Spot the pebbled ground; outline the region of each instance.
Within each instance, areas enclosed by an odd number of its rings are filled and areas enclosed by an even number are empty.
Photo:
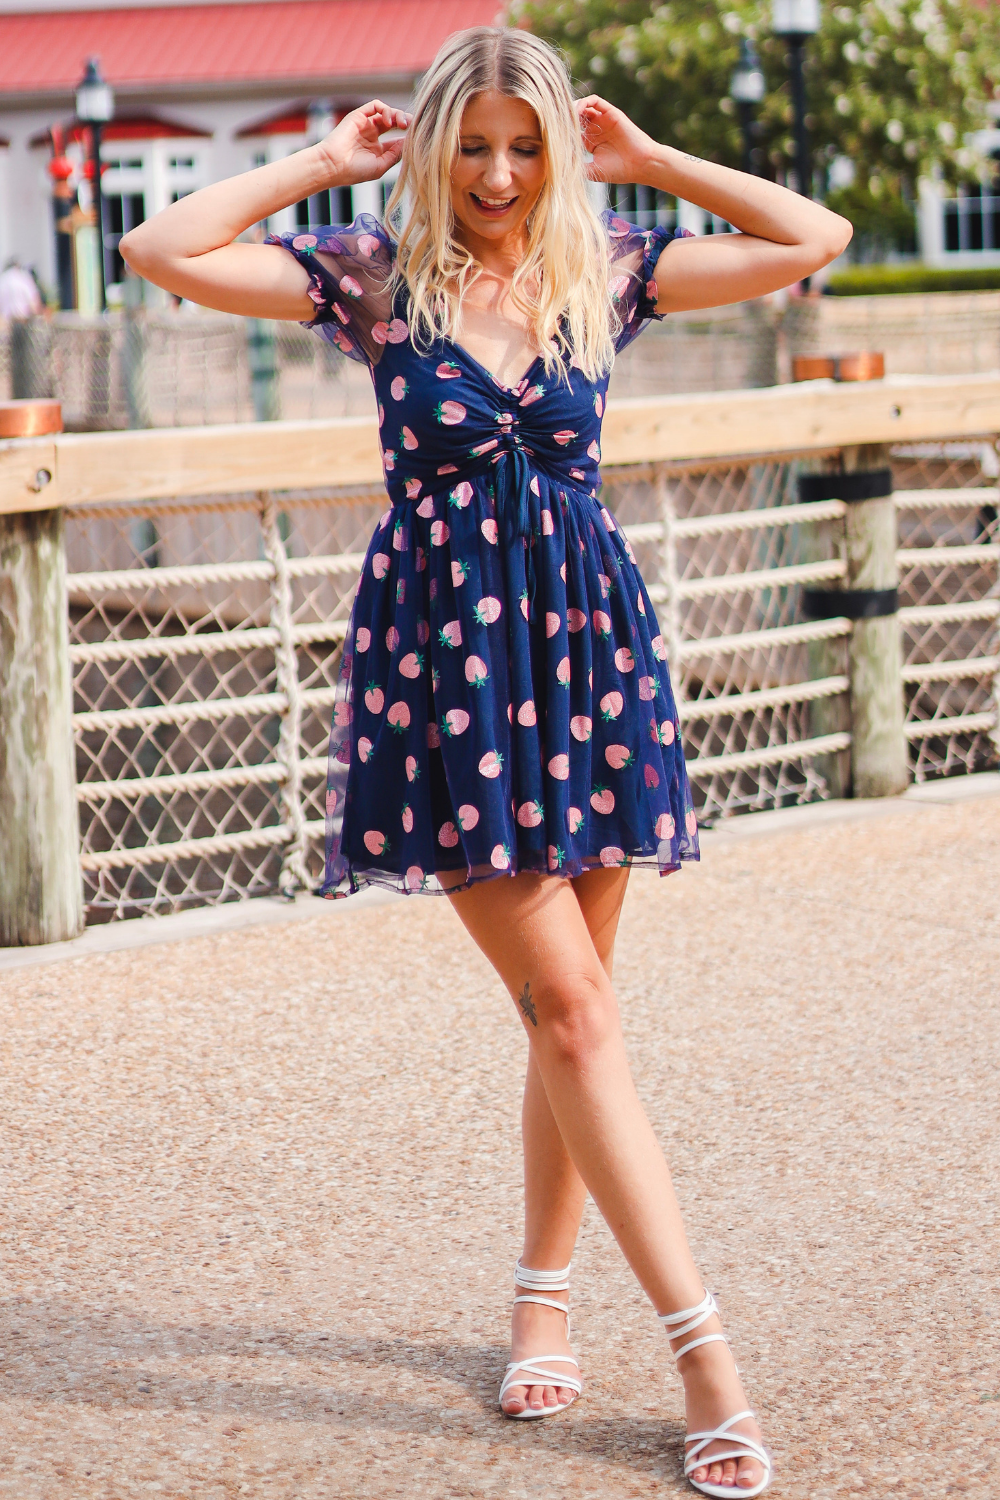
[[[316,916],[0,973],[0,1494],[27,1500],[250,1496],[270,1500],[581,1496],[602,1500],[680,1494],[681,1393],[659,1328],[592,1208],[574,1265],[574,1332],[589,1391],[568,1415],[537,1425],[504,1423],[495,1409],[519,1219],[518,1096],[525,1046],[511,1008],[442,899],[319,907]],[[716,1292],[776,1459],[775,1497],[995,1495],[1000,1428],[997,1183],[1000,1021],[1000,796],[952,804],[903,803],[846,821],[778,814],[706,838],[703,865],[666,880],[634,874],[621,929],[617,980],[638,1084],[671,1159],[706,1283]]]

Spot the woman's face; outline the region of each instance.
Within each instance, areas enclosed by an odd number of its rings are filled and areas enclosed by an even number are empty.
[[[452,171],[452,205],[457,225],[480,239],[499,243],[518,235],[537,200],[545,180],[546,164],[539,122],[533,109],[526,103],[491,90],[475,96],[466,107],[461,122],[459,152]]]

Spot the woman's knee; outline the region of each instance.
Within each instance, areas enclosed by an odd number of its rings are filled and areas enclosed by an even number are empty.
[[[620,1036],[620,1020],[614,993],[606,975],[601,971],[592,974],[585,972],[563,975],[539,987],[532,1004],[535,1016],[532,1039],[553,1061],[578,1070],[587,1070]]]

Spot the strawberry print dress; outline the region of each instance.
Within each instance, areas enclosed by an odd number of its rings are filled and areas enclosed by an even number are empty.
[[[425,351],[410,343],[404,288],[391,291],[394,245],[381,223],[363,213],[352,225],[273,237],[307,268],[316,314],[309,327],[371,370],[390,507],[383,515],[368,548],[345,641],[330,743],[325,874],[319,893],[341,897],[373,883],[403,892],[431,892],[523,871],[571,877],[601,867],[648,863],[665,875],[698,855],[697,832],[661,632],[628,539],[599,498],[600,433],[608,379],[589,382],[575,366],[547,377],[539,356],[514,388],[503,385],[457,342],[440,339]],[[622,326],[615,345],[621,350],[655,314],[653,267],[672,234],[659,228],[647,233],[606,213],[612,264],[610,292]]]

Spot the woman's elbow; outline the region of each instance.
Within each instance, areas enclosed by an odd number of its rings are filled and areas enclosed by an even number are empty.
[[[826,226],[826,233],[823,240],[821,265],[826,265],[843,253],[853,237],[853,226],[846,218],[827,210],[827,215],[829,222]]]

